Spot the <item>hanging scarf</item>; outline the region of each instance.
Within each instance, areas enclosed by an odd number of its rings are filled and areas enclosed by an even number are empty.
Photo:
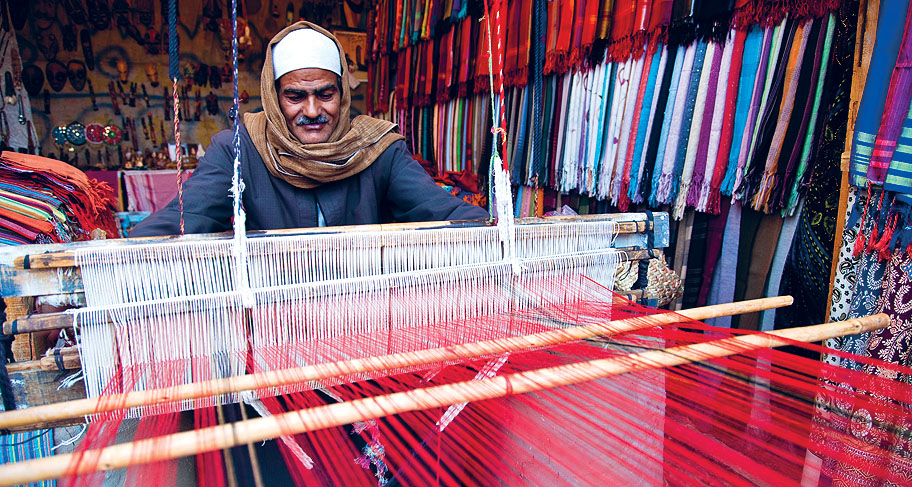
[[[603,60],[611,31],[612,16],[615,5],[615,0],[602,0],[598,11],[596,33],[590,55],[590,64],[597,64]]]
[[[649,19],[646,29],[646,38],[647,48],[650,52],[654,52],[659,44],[667,43],[668,26],[670,25],[674,0],[655,0],[650,8]]]
[[[767,129],[767,133],[773,134],[766,145],[766,139],[762,139],[758,147],[765,147],[764,157],[755,159],[756,162],[764,161],[762,173],[757,184],[752,189],[752,208],[769,213],[767,206],[768,199],[777,181],[778,164],[785,145],[785,139],[789,128],[795,126],[791,123],[795,109],[796,96],[800,85],[800,80],[808,76],[801,76],[810,69],[804,61],[810,35],[812,31],[811,25],[812,21],[807,22],[797,25],[784,71],[782,71],[782,77],[781,90],[775,90],[775,100],[781,92],[781,99],[777,107],[778,114],[769,118],[772,130]],[[776,106],[777,104],[771,102],[770,106]],[[759,168],[758,164],[754,166]]]
[[[895,65],[893,69],[884,105],[884,109],[875,141],[867,176],[870,183],[875,184],[883,184],[889,166],[894,153],[901,126],[912,96],[912,1],[906,8],[905,23]],[[897,11],[891,11],[890,15],[897,15]]]
[[[657,117],[656,113],[660,97],[656,95],[664,78],[668,59],[668,49],[662,49],[653,54],[648,78],[646,82],[646,90],[644,95],[632,160],[631,175],[628,192],[628,199],[635,204],[643,203],[643,194],[640,190],[641,182],[647,179],[652,173],[646,174],[647,159],[646,154],[649,141]]]
[[[737,93],[734,108],[734,123],[730,125],[726,124],[726,129],[731,132],[731,140],[727,156],[720,149],[720,157],[726,157],[725,172],[719,187],[721,195],[731,196],[735,185],[741,147],[750,110],[752,94],[760,64],[761,53],[764,42],[765,34],[763,29],[756,27],[748,32],[744,40],[741,74],[737,86]],[[726,137],[723,136],[722,143],[726,144]]]
[[[511,20],[506,29],[508,41],[514,44],[514,55],[512,60],[508,59],[505,63],[505,86],[512,87],[526,84],[529,78],[530,46],[533,16],[533,4],[535,0],[513,1],[510,6]]]
[[[710,79],[710,91],[707,95],[706,107],[694,175],[688,195],[687,204],[696,208],[700,211],[707,211],[710,189],[719,147],[725,110],[725,101],[732,56],[734,31],[723,45],[719,45],[713,63]]]
[[[660,148],[664,149],[663,133],[667,138],[666,125],[666,107],[668,106],[670,93],[677,84],[675,69],[680,76],[680,67],[683,49],[664,46],[663,58],[667,54],[667,58],[661,83],[656,89],[656,94],[651,114],[651,128],[645,142],[644,159],[639,194],[639,201],[652,201],[653,197],[653,190],[657,182],[655,175],[661,173],[661,160],[658,156]],[[668,118],[672,115],[669,111]]]
[[[684,99],[687,89],[680,84],[689,82],[696,46],[692,45],[687,48],[679,45],[676,49],[676,57],[665,106],[663,111],[664,117],[658,144],[649,202],[649,206],[656,207],[667,202],[667,195],[671,184],[670,179],[674,164],[672,144],[676,147],[684,106]],[[686,74],[683,66],[687,65]],[[675,138],[672,143],[670,138]]]
[[[798,203],[799,191],[806,183],[805,178],[806,170],[813,154],[820,149],[815,149],[814,144],[816,142],[815,135],[819,133],[821,138],[824,138],[823,123],[827,121],[820,117],[822,102],[825,95],[834,97],[843,93],[835,89],[828,89],[827,86],[831,64],[830,59],[833,48],[834,37],[837,32],[836,27],[838,23],[836,14],[830,14],[828,21],[825,41],[821,58],[821,65],[814,97],[814,102],[809,124],[809,129],[805,137],[804,143],[796,172],[785,207],[786,214],[791,214]],[[837,50],[834,56],[839,54]]]
[[[620,138],[618,149],[615,179],[612,184],[611,201],[620,208],[626,209],[629,203],[627,199],[627,192],[629,185],[634,145],[631,141],[635,140],[636,129],[633,125],[640,111],[645,89],[642,82],[648,78],[648,61],[652,59],[644,55],[635,60],[632,65],[632,73],[627,85],[627,94],[620,131]]]
[[[581,60],[585,58],[582,54],[583,41],[582,37],[585,26],[590,19],[587,18],[587,11],[594,3],[597,9],[597,2],[592,0],[576,0],[575,5],[575,10],[573,16],[573,30],[570,45],[570,50],[564,72],[571,67],[576,67],[581,65]],[[593,18],[590,20],[594,23],[597,22],[597,13],[593,9]]]
[[[741,145],[739,149],[737,166],[734,176],[732,194],[735,199],[740,199],[738,192],[744,174],[754,138],[757,121],[766,82],[769,59],[775,40],[777,29],[768,27],[764,35],[762,48],[756,77],[751,94],[748,111],[747,122],[744,127]]]
[[[546,51],[543,75],[566,72],[565,68],[570,46],[570,38],[573,27],[573,14],[574,0],[554,0],[547,3],[547,13],[548,27],[546,39]]]
[[[459,24],[459,45],[460,47],[459,60],[460,58],[457,94],[461,99],[469,95],[469,85],[471,78],[471,67],[478,54],[472,50],[473,45],[472,28],[474,21],[473,17],[468,17]]]
[[[634,139],[629,139],[628,143],[630,146],[627,151],[622,177],[618,207],[621,211],[625,211],[629,208],[630,198],[629,190],[631,183],[636,184],[636,176],[639,171],[639,154],[638,149],[642,149],[642,141],[646,131],[639,125],[646,122],[644,115],[644,105],[648,105],[651,101],[651,93],[647,94],[654,83],[657,70],[658,53],[654,55],[645,55],[645,65],[643,66],[633,111],[633,117],[628,132],[634,135]]]
[[[802,69],[802,75],[798,83],[798,92],[796,96],[796,108],[800,108],[792,116],[777,166],[776,183],[765,207],[770,211],[778,211],[784,208],[788,202],[788,191],[793,186],[796,170],[805,147],[806,136],[814,131],[812,118],[815,106],[819,105],[820,100],[816,89],[823,66],[822,57],[824,53],[827,36],[826,19],[815,20],[810,35],[808,49],[805,54],[805,65]]]
[[[389,122],[361,115],[349,122],[351,95],[347,81],[349,73],[342,48],[332,34],[313,24],[306,22],[299,22],[284,29],[275,36],[266,48],[266,55],[261,75],[262,112],[245,114],[244,122],[255,146],[268,170],[273,175],[299,188],[314,188],[322,184],[348,178],[366,169],[394,142],[404,137],[394,132],[396,125]],[[272,60],[272,47],[290,32],[301,28],[312,28],[334,40],[339,50],[342,68],[343,87],[337,125],[326,143],[302,144],[289,131],[279,105],[275,87]]]
[[[734,33],[734,39],[728,38],[732,43],[730,65],[726,70],[728,78],[724,105],[723,122],[708,192],[700,196],[706,199],[705,204],[701,200],[701,208],[712,213],[719,213],[721,206],[721,187],[729,166],[731,149],[735,131],[733,127],[736,123],[738,97],[741,86],[742,62],[744,58],[746,33],[739,30]]]
[[[621,61],[631,56],[633,48],[633,37],[635,26],[637,4],[637,0],[616,0],[611,23],[611,32],[607,46],[607,55],[609,60],[616,61]]]
[[[749,29],[752,25],[759,24],[764,27],[775,25],[780,23],[786,18],[798,21],[821,17],[833,10],[840,8],[842,1],[836,0],[735,0],[732,23],[741,29]]]
[[[701,63],[699,78],[696,78],[696,94],[694,98],[693,107],[689,109],[693,117],[689,127],[685,127],[687,130],[684,157],[679,186],[674,200],[673,217],[680,218],[684,213],[697,165],[696,161],[701,147],[706,143],[706,139],[702,138],[703,126],[711,122],[706,116],[706,108],[710,106],[710,94],[715,95],[715,86],[711,84],[711,77],[717,56],[721,61],[721,51],[714,42],[707,42],[706,51]],[[686,137],[682,133],[682,145]],[[698,182],[702,185],[702,179]]]
[[[573,65],[580,67],[589,60],[590,60],[594,43],[596,39],[599,17],[599,11],[600,3],[611,3],[612,0],[605,0],[602,2],[595,0],[577,0],[580,2],[585,2],[584,18],[582,23],[583,25],[580,38],[580,50],[577,57],[577,62]]]

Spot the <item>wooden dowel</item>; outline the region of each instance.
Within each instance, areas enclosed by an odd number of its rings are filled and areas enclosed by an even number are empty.
[[[301,229],[250,233],[251,238],[266,236],[321,235],[340,234],[344,233],[387,232],[411,230],[426,230],[450,228],[474,228],[486,226],[485,221],[468,221],[464,222],[426,222],[330,227],[322,227],[317,230],[308,231]],[[75,256],[71,249],[51,252],[28,254],[12,258],[13,267],[33,269],[75,267]],[[518,225],[541,226],[547,224],[564,223],[573,221],[592,222],[614,220],[605,216],[593,215],[587,218],[575,217],[519,219]],[[618,234],[630,234],[652,230],[652,223],[646,220],[618,221]],[[182,240],[172,239],[151,238],[123,241],[120,245],[134,245],[167,242],[178,242]],[[183,241],[220,240],[229,240],[231,236],[222,236],[215,238],[188,240]],[[113,248],[116,244],[106,243],[98,246]]]
[[[177,401],[326,379],[334,377],[408,367],[455,360],[463,360],[483,356],[552,345],[604,335],[621,333],[644,328],[680,322],[682,318],[700,321],[715,317],[759,311],[792,305],[792,296],[781,296],[734,303],[728,303],[684,310],[677,313],[666,313],[557,330],[551,330],[530,335],[410,352],[274,371],[187,384],[169,388],[134,392],[0,412],[0,429],[9,429],[37,423],[74,418],[101,412],[171,403]]]
[[[49,313],[34,314],[9,321],[3,323],[3,333],[9,335],[49,331],[73,327],[73,315],[66,312],[53,312]],[[652,249],[615,249],[623,252],[620,262],[634,262],[653,258],[657,251]],[[365,279],[372,278],[382,278],[383,273],[364,277]],[[302,286],[308,284],[319,285],[320,281],[310,283],[301,283]],[[442,267],[438,270],[445,271],[449,268]],[[499,264],[492,261],[491,265]],[[636,297],[643,297],[641,293]]]
[[[406,412],[430,409],[460,403],[492,399],[569,385],[622,374],[676,366],[698,361],[734,355],[754,350],[788,345],[796,341],[812,342],[884,328],[891,322],[886,314],[831,323],[736,337],[668,349],[539,369],[481,380],[467,381],[360,399],[170,435],[81,452],[79,457],[68,454],[0,466],[0,484],[5,485],[26,484],[74,473],[78,474],[116,469],[138,464],[157,462],[274,438],[330,428]]]

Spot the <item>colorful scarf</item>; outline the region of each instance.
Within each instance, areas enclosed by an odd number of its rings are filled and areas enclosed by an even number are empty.
[[[708,199],[708,195],[721,133],[721,127],[724,111],[724,103],[727,86],[727,77],[731,62],[732,48],[730,41],[717,45],[710,74],[708,90],[693,177],[687,196],[687,204],[704,212]]]
[[[801,75],[810,72],[803,62],[812,30],[811,25],[812,21],[797,25],[786,66],[783,75],[782,95],[768,148],[765,149],[765,162],[762,173],[759,177],[759,185],[755,185],[752,203],[752,208],[769,213],[767,203],[777,181],[776,176],[781,155],[785,147],[786,134],[790,127],[796,126],[791,122],[801,78],[809,78]],[[766,141],[762,140],[759,146],[763,146]]]
[[[725,46],[725,55],[720,72],[719,84],[717,90],[717,102],[718,106],[714,114],[712,133],[713,139],[710,143],[710,150],[707,156],[706,176],[698,205],[698,210],[717,214],[720,210],[721,199],[720,188],[727,166],[732,140],[733,128],[743,55],[745,36],[743,32],[733,30],[727,38]],[[719,114],[717,126],[716,114]]]
[[[895,65],[893,69],[885,102],[884,110],[875,142],[867,175],[869,182],[875,184],[882,184],[885,180],[887,171],[896,148],[897,141],[906,112],[912,98],[912,2],[908,2],[902,39]],[[891,12],[892,15],[899,12]]]
[[[669,155],[667,149],[670,145],[668,141],[670,135],[672,123],[675,117],[675,108],[678,103],[678,95],[680,83],[684,79],[683,72],[686,58],[692,68],[694,45],[692,50],[679,45],[675,49],[675,60],[668,85],[663,83],[663,87],[670,88],[659,92],[667,96],[664,108],[661,112],[663,116],[660,135],[655,146],[656,153],[651,188],[648,200],[650,206],[655,207],[659,205],[659,188],[671,184],[667,180],[670,176],[673,161],[667,161],[666,155]],[[689,79],[689,67],[686,79]],[[649,154],[647,152],[647,160],[649,160]]]
[[[868,167],[872,157],[877,134],[885,112],[885,106],[893,71],[897,63],[899,51],[903,40],[902,35],[906,19],[896,12],[907,12],[910,0],[883,0],[880,4],[875,41],[855,124],[850,162],[851,183],[862,188],[867,184]]]
[[[649,75],[645,82],[645,90],[642,101],[642,105],[637,124],[637,135],[631,160],[632,160],[630,181],[627,194],[627,198],[636,205],[643,201],[642,195],[639,189],[640,183],[643,179],[646,164],[644,160],[648,137],[652,132],[653,124],[655,120],[656,110],[658,103],[658,98],[655,94],[661,79],[664,77],[664,73],[667,62],[667,49],[662,48],[652,54],[651,58]]]
[[[708,42],[705,47],[706,51],[701,63],[699,77],[692,84],[696,89],[692,108],[689,108],[692,118],[690,126],[686,128],[686,136],[682,135],[682,145],[686,137],[687,142],[684,146],[682,170],[676,193],[673,197],[674,204],[672,216],[677,219],[683,215],[690,188],[695,173],[697,157],[700,151],[701,142],[706,142],[701,137],[704,124],[709,125],[709,120],[705,119],[706,107],[710,105],[708,98],[710,93],[715,93],[715,87],[711,83],[712,72],[714,61],[717,56],[721,59],[721,51],[714,42]]]

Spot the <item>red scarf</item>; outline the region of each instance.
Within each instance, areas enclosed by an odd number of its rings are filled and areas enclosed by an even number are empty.
[[[573,31],[574,5],[574,0],[554,0],[548,6],[548,41],[543,72],[546,75],[553,73],[561,73],[566,72],[567,64],[569,58],[571,41],[571,35]],[[552,18],[552,11],[556,14]]]
[[[465,97],[468,95],[470,75],[470,68],[473,63],[472,48],[472,27],[474,20],[470,15],[460,23],[458,27],[459,33],[460,59],[460,66],[458,84],[458,97]]]
[[[637,0],[616,0],[615,7],[612,17],[612,21],[611,32],[608,45],[608,59],[612,61],[622,61],[630,57],[633,46],[633,35],[635,26],[634,24],[637,4]]]
[[[654,53],[660,43],[665,43],[667,39],[667,30],[671,20],[674,0],[656,0],[651,8],[648,24],[646,28],[646,40],[649,53]]]

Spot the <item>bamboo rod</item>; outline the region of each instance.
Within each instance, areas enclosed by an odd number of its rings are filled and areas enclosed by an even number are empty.
[[[317,235],[333,235],[345,233],[386,232],[445,229],[475,228],[488,226],[486,221],[451,222],[422,222],[333,227],[321,227],[317,230],[296,229],[280,231],[252,232],[250,238],[272,236]],[[71,249],[47,252],[39,252],[17,256],[12,259],[13,267],[27,269],[58,268],[75,267],[75,254]],[[588,218],[572,217],[552,218],[537,218],[521,219],[518,224],[532,227],[577,221],[586,222],[611,221],[616,219],[595,215]],[[176,243],[183,242],[211,240],[229,240],[227,236],[205,238],[185,239],[172,238],[164,239],[158,237],[150,238],[131,239],[120,241],[120,245],[124,246],[170,242]],[[631,221],[617,221],[618,234],[630,234],[646,232],[653,229],[652,223],[646,220],[635,220]],[[112,240],[96,246],[100,248],[114,248],[118,241]],[[93,248],[89,246],[81,246],[78,248]]]
[[[479,380],[468,381],[360,399],[174,434],[82,452],[77,456],[66,454],[0,466],[0,484],[7,485],[25,484],[67,475],[112,470],[142,463],[152,463],[279,437],[324,429],[391,415],[446,406],[459,403],[486,400],[570,385],[607,377],[647,370],[677,366],[693,362],[729,356],[754,350],[788,345],[796,341],[811,342],[884,328],[891,322],[886,314],[880,314],[840,322],[748,335],[662,350],[656,350],[625,356],[550,367]]]
[[[470,359],[478,357],[558,344],[602,335],[622,333],[644,328],[680,322],[682,318],[700,321],[715,317],[754,312],[791,305],[794,300],[790,295],[689,309],[675,313],[666,313],[543,332],[535,334],[439,348],[288,369],[187,384],[171,388],[140,391],[102,397],[84,399],[4,412],[0,412],[0,429],[11,429],[37,423],[75,418],[102,412],[170,403],[177,401],[320,380],[341,376],[388,370],[448,361]]]

